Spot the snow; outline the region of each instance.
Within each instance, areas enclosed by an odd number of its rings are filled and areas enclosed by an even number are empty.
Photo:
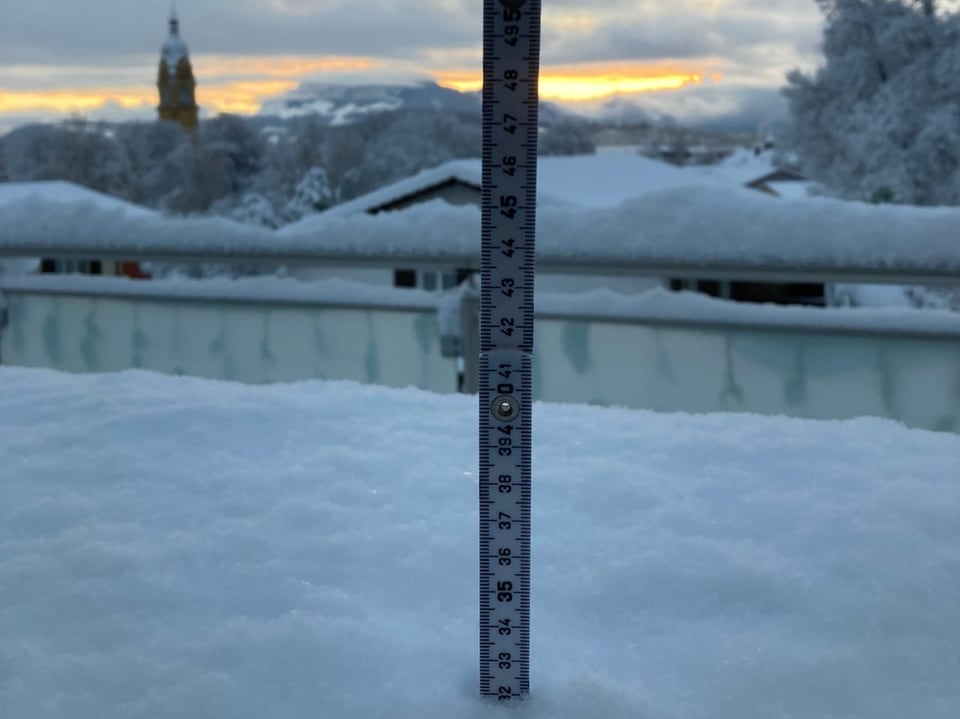
[[[776,182],[768,182],[767,185],[776,193],[778,197],[789,199],[804,199],[810,197],[810,189],[814,183],[802,181],[778,181]]]
[[[0,259],[0,275],[8,274],[13,275],[21,275],[35,272],[40,266],[40,258],[20,258],[18,259]]]
[[[36,203],[53,207],[70,206],[88,206],[104,211],[113,211],[132,218],[159,217],[158,213],[147,208],[98,192],[68,181],[55,180],[51,181],[16,182],[0,182],[0,212],[7,208],[12,209],[20,204],[28,205]]]
[[[188,57],[189,52],[186,44],[179,35],[179,23],[175,15],[171,15],[169,35],[164,42],[161,50],[161,54],[171,74],[175,73],[180,60]]]
[[[639,265],[671,265],[699,272],[722,266],[808,268],[828,276],[830,268],[854,268],[874,272],[924,272],[960,275],[960,252],[954,239],[960,232],[960,209],[948,207],[927,208],[848,202],[825,198],[794,200],[773,198],[751,190],[711,185],[673,188],[649,192],[608,208],[576,208],[546,205],[538,209],[538,261],[576,268],[592,262],[635,272]],[[401,211],[343,218],[318,214],[275,231],[215,218],[165,218],[118,201],[108,209],[101,197],[72,203],[55,193],[36,192],[16,201],[0,201],[0,255],[89,251],[168,256],[179,253],[210,259],[248,256],[297,260],[379,258],[387,261],[429,259],[454,263],[474,262],[479,250],[479,209],[472,206],[451,206],[438,199]]]
[[[954,238],[960,228],[960,211],[955,208],[923,208],[869,205],[822,198],[786,201],[750,190],[717,186],[688,186],[649,192],[610,208],[587,209],[546,206],[538,209],[537,259],[546,262],[600,261],[610,263],[650,262],[711,265],[730,263],[754,268],[768,264],[837,266],[854,265],[879,271],[899,266],[946,270],[960,267],[960,258]],[[276,234],[283,238],[323,238],[328,248],[337,237],[352,238],[356,252],[373,253],[376,247],[401,253],[408,250],[459,257],[475,255],[478,244],[479,210],[473,207],[450,207],[438,199],[401,211],[369,217],[331,218],[324,213],[283,228]],[[406,238],[394,231],[406,225]]]
[[[907,287],[898,285],[854,284],[839,283],[832,287],[832,292],[835,302],[842,305],[848,305],[856,307],[913,307],[907,293]]]
[[[150,210],[89,189],[67,181],[37,181],[33,182],[0,182],[0,217],[5,206],[13,208],[22,204],[30,205],[34,203],[60,208],[64,206],[90,208],[101,211],[118,213],[126,217],[158,217],[158,214]],[[39,259],[21,259],[19,260],[0,260],[0,273],[20,274],[34,271],[39,263]]]
[[[481,186],[481,165],[479,160],[466,159],[451,161],[417,173],[412,176],[398,181],[351,200],[337,204],[321,213],[326,218],[343,218],[368,212],[388,203],[420,193],[427,189],[452,181],[459,182],[476,188],[479,193]]]
[[[771,153],[765,152],[758,154],[752,149],[740,147],[735,149],[732,153],[714,165],[690,167],[684,169],[689,172],[715,178],[726,181],[734,185],[745,185],[750,182],[773,172],[776,168],[772,161]]]
[[[695,324],[699,325],[749,327],[753,329],[776,328],[805,329],[818,332],[841,331],[845,332],[947,335],[953,335],[960,339],[960,314],[945,309],[917,308],[906,304],[868,307],[835,307],[787,306],[768,303],[747,303],[718,299],[694,292],[677,292],[655,288],[636,295],[626,295],[603,289],[579,293],[537,293],[535,303],[538,316],[578,317],[626,320],[644,324]],[[902,288],[891,286],[902,292]]]
[[[544,157],[539,160],[537,178],[539,191],[547,200],[573,206],[596,208],[611,208],[630,198],[634,198],[652,191],[686,186],[704,181],[680,168],[633,153],[603,155],[601,159],[593,155]]]
[[[742,184],[770,171],[769,161],[763,159],[764,170],[748,176],[731,172],[709,172],[702,168],[681,168],[631,152],[608,152],[597,155],[550,156],[538,158],[538,196],[541,204],[589,208],[614,207],[625,200],[656,190],[706,183]],[[482,181],[481,163],[480,159],[462,159],[447,162],[330,208],[323,213],[327,217],[344,217],[376,209],[388,203],[414,195],[452,180],[480,189]]]
[[[329,123],[334,126],[343,125],[347,125],[357,121],[358,116],[368,115],[378,113],[382,113],[397,109],[400,105],[399,101],[386,101],[382,102],[377,102],[366,105],[358,105],[354,103],[348,103],[336,109]]]
[[[304,282],[280,276],[259,276],[234,278],[216,277],[199,280],[175,276],[148,282],[120,277],[93,276],[77,274],[51,274],[47,275],[10,276],[0,278],[0,290],[99,297],[110,296],[166,299],[250,302],[261,304],[306,304],[417,309],[435,309],[439,301],[438,294],[417,289],[381,286],[335,278]]]
[[[955,601],[960,560],[958,436],[912,430],[881,420],[822,422],[726,415],[688,416],[561,405],[536,405],[532,699],[511,713],[476,698],[476,407],[473,398],[334,383],[255,387],[133,372],[89,377],[0,367],[0,465],[3,469],[0,538],[0,705],[9,717],[86,719],[192,717],[372,717],[748,719],[831,717],[952,719],[960,700],[956,646],[960,640],[960,605]]]
[[[188,49],[185,42],[178,36],[170,36],[164,43],[161,50],[162,56],[170,72],[175,73],[180,60],[188,57]]]

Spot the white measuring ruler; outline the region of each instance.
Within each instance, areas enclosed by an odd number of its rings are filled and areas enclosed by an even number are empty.
[[[532,358],[534,326],[534,266],[541,0],[484,0],[481,343],[479,369],[479,407],[480,687],[482,695],[504,701],[521,698],[529,692],[530,639]]]

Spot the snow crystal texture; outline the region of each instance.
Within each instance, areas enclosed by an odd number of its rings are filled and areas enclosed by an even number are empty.
[[[719,719],[842,717],[952,719],[960,703],[960,521],[960,438],[873,420],[818,422],[738,415],[691,416],[544,404],[535,407],[534,569],[532,698],[512,712],[477,699],[477,530],[476,411],[474,399],[332,382],[256,387],[142,373],[76,376],[42,370],[0,369],[0,716],[18,719],[385,717]]]

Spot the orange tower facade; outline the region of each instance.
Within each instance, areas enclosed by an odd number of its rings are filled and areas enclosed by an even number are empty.
[[[191,65],[187,45],[179,35],[179,22],[176,14],[172,12],[169,24],[169,35],[162,47],[157,82],[159,94],[158,116],[162,120],[179,122],[186,130],[195,130],[198,120],[198,108],[195,98],[195,90],[196,84]]]

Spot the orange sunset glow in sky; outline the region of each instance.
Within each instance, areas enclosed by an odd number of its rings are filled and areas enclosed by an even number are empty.
[[[258,113],[264,102],[286,95],[305,82],[390,83],[431,80],[444,87],[467,92],[481,89],[481,5],[471,0],[375,0],[369,5],[324,0],[253,0],[240,4],[217,0],[195,0],[180,7],[180,31],[190,50],[202,115]],[[763,6],[752,0],[675,0],[670,5],[640,0],[617,0],[576,8],[544,2],[540,97],[577,109],[619,98],[659,103],[665,113],[684,112],[683,102],[690,99],[692,111],[735,111],[752,92],[775,98],[787,69],[813,64],[823,20],[813,1]],[[0,133],[18,123],[81,114],[100,119],[150,119],[157,103],[156,77],[160,46],[168,34],[169,1],[67,0],[4,0],[0,5]]]
[[[218,112],[256,113],[264,99],[281,95],[298,87],[298,77],[329,68],[356,70],[373,70],[377,64],[374,60],[290,58],[280,60],[267,58],[218,58],[207,61],[200,55],[193,60],[199,81],[197,102]],[[546,100],[578,101],[599,99],[619,94],[629,94],[679,89],[703,81],[704,73],[694,70],[672,70],[667,67],[604,67],[541,69],[540,94]],[[0,92],[0,112],[51,111],[61,113],[81,113],[112,103],[127,108],[155,104],[156,91],[151,82],[129,86],[60,88]],[[482,80],[479,71],[451,70],[437,72],[433,78],[439,85],[464,92],[481,90]],[[224,80],[204,83],[204,78],[229,76],[231,68],[239,70],[246,65],[245,70],[255,69],[262,79]],[[720,75],[713,73],[711,81],[720,81]]]

